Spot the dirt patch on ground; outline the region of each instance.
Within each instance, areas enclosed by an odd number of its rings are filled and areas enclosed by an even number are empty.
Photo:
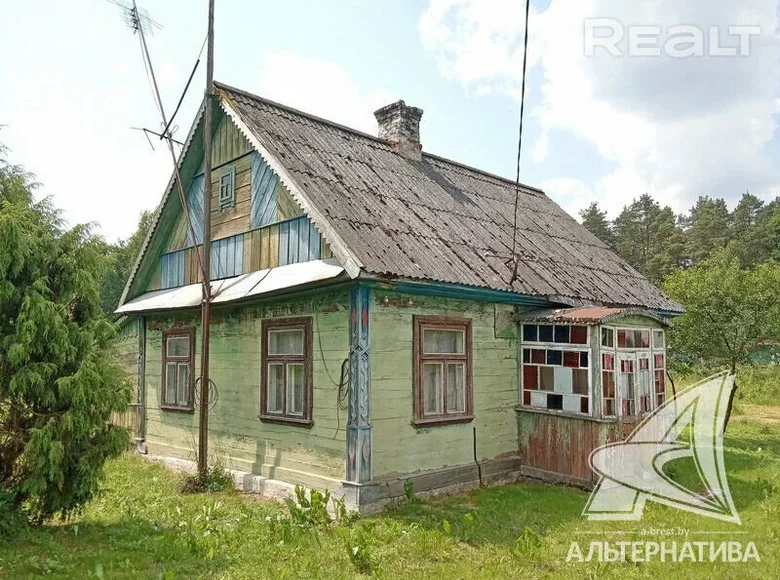
[[[740,414],[733,417],[734,420],[744,422],[752,421],[775,425],[780,425],[780,407],[774,406],[768,406],[745,404],[740,404]]]

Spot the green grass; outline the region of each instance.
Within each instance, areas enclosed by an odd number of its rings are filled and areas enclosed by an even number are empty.
[[[735,381],[738,387],[735,399],[737,406],[741,403],[774,406],[780,406],[780,365],[739,365],[737,369]],[[699,367],[686,369],[686,372],[673,372],[678,391],[712,375],[720,369],[703,369]]]
[[[444,499],[406,502],[392,507],[382,515],[324,529],[304,529],[292,525],[281,505],[231,492],[191,495],[178,494],[179,477],[137,456],[127,455],[109,464],[103,493],[68,523],[54,523],[24,532],[9,543],[0,545],[0,577],[31,578],[45,575],[54,578],[347,578],[370,574],[382,578],[655,578],[667,575],[696,578],[780,578],[780,426],[740,420],[728,427],[726,461],[731,488],[743,525],[737,527],[649,502],[641,523],[592,523],[580,516],[588,494],[572,488],[525,483],[475,491]],[[609,564],[566,562],[566,554],[573,539],[586,548],[591,540],[639,540],[642,529],[679,527],[700,532],[691,541],[756,541],[761,563]],[[628,534],[596,535],[592,532],[620,530]],[[724,535],[707,535],[705,531],[729,532]]]

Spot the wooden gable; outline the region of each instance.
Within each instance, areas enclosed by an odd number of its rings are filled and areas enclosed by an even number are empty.
[[[263,158],[249,143],[229,117],[216,109],[212,153],[212,196],[210,201],[212,250],[212,279],[225,278],[276,266],[331,257],[330,247]],[[192,223],[192,231],[183,210],[175,182],[160,212],[158,223],[149,241],[147,250],[129,287],[128,299],[145,292],[201,282],[195,243],[200,251],[203,234],[203,199],[204,189],[202,127],[197,124],[181,163],[181,173]],[[225,193],[225,183],[231,188],[229,202],[220,201],[220,188]]]

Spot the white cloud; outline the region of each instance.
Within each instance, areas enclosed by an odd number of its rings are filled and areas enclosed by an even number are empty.
[[[373,111],[395,100],[385,91],[363,91],[353,81],[345,70],[334,63],[312,58],[308,58],[291,51],[265,53],[261,61],[259,80],[256,85],[247,88],[262,96],[315,115],[373,134],[377,134],[377,126]]]
[[[578,216],[580,211],[594,201],[598,201],[597,197],[591,188],[580,180],[567,177],[560,177],[547,180],[541,183],[540,187],[566,211],[573,216]]]
[[[615,168],[585,184],[575,174],[586,169],[573,162],[569,181],[550,178],[554,187],[569,184],[561,190],[564,199],[574,194],[571,183],[578,182],[612,213],[645,191],[680,211],[689,207],[699,194],[723,196],[733,200],[746,190],[765,196],[777,194],[780,170],[764,149],[776,135],[780,72],[777,56],[777,5],[775,0],[757,0],[748,7],[739,7],[731,0],[677,2],[670,0],[627,2],[623,0],[553,0],[546,11],[531,13],[529,65],[542,68],[542,103],[531,108],[543,131],[533,150],[533,161],[569,154],[566,149],[557,147],[559,135],[571,135],[592,145]],[[443,77],[457,80],[467,89],[491,87],[517,95],[522,67],[523,2],[516,0],[474,0],[432,0],[418,25],[424,47],[436,57]],[[599,50],[593,58],[584,56],[584,20],[593,17],[612,17],[625,24],[721,26],[724,32],[729,24],[760,24],[763,35],[753,39],[750,56],[733,58],[612,57]]]

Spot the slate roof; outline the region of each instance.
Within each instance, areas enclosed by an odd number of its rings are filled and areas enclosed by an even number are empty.
[[[505,263],[511,254],[516,183],[424,152],[421,162],[412,161],[394,152],[386,141],[301,112],[217,82],[215,87],[261,144],[274,155],[358,260],[363,272],[371,276],[453,283],[549,298],[553,302],[572,305],[595,304],[638,307],[681,312],[682,308],[615,254],[538,189],[523,186],[520,192],[517,235],[520,260],[517,280],[510,286],[511,270]]]

